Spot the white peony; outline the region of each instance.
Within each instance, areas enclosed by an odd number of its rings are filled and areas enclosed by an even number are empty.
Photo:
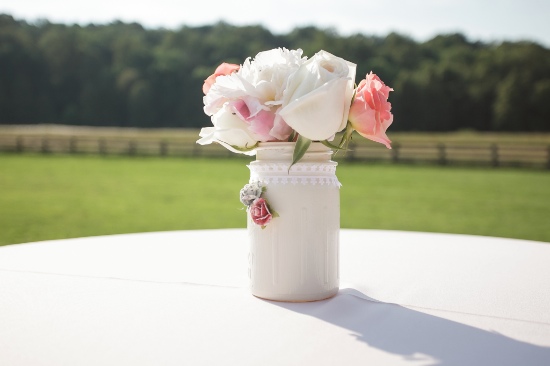
[[[254,88],[255,96],[264,103],[268,105],[276,105],[281,103],[283,93],[287,83],[288,78],[292,74],[305,62],[307,58],[302,56],[302,50],[287,50],[285,47],[271,50],[258,53],[254,59],[247,58],[236,76],[241,77],[244,81],[249,83]]]
[[[302,56],[302,49],[290,50],[279,48],[258,53],[254,59],[247,58],[239,70],[229,75],[219,76],[203,99],[205,113],[211,116],[221,109],[226,102],[246,98],[254,98],[258,100],[258,105],[265,109],[270,109],[280,104],[289,76],[293,73],[304,63],[307,58]]]
[[[247,58],[239,70],[228,75],[218,76],[203,99],[205,113],[211,117],[214,127],[205,128],[201,129],[199,144],[207,144],[217,141],[232,151],[231,145],[241,147],[246,146],[250,147],[259,141],[269,141],[286,140],[293,131],[277,113],[281,107],[283,95],[289,78],[308,58],[302,56],[302,49],[290,50],[283,48],[279,48],[258,53],[254,59]]]

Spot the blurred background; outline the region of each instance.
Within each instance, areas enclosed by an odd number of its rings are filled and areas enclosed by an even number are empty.
[[[245,226],[245,216],[235,195],[248,179],[247,159],[215,146],[196,146],[199,128],[212,124],[202,109],[202,83],[221,62],[240,63],[262,51],[278,47],[301,48],[308,57],[323,49],[358,65],[357,82],[372,70],[395,90],[389,95],[395,121],[388,131],[393,150],[356,138],[349,152],[337,156],[342,184],[342,227],[465,233],[550,241],[550,21],[550,3],[543,1],[427,1],[349,2],[340,7],[332,2],[280,1],[262,5],[249,1],[196,3],[192,9],[173,1],[159,0],[152,6],[126,1],[71,2],[22,0],[0,6],[0,245],[59,238],[132,232]]]

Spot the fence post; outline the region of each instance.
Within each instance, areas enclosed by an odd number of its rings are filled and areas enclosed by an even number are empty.
[[[392,147],[391,154],[392,152],[392,158],[391,158],[393,163],[398,163],[399,161],[399,151],[400,147],[399,143],[395,143]]]
[[[75,136],[71,136],[69,144],[69,149],[71,154],[76,154],[77,152],[77,140]]]
[[[49,149],[47,136],[42,138],[41,148],[41,152],[45,154],[49,153]]]
[[[446,153],[446,148],[445,144],[441,143],[437,145],[438,151],[439,164],[441,165],[445,165],[447,164]]]
[[[199,144],[195,143],[192,148],[191,152],[191,156],[193,157],[197,157],[201,155],[202,153],[203,148],[201,148]]]
[[[128,154],[132,156],[136,154],[136,145],[135,141],[131,140],[129,142],[128,150]]]
[[[98,142],[99,144],[99,151],[100,155],[106,155],[107,151],[106,150],[106,142],[104,138],[100,138]]]
[[[345,156],[345,160],[348,161],[352,162],[356,159],[354,150],[354,146],[355,144],[351,141],[350,141],[347,146],[347,150],[344,150]]]
[[[168,152],[168,142],[165,140],[161,140],[160,143],[160,155],[163,156],[167,156]]]
[[[16,141],[16,151],[20,153],[22,153],[24,150],[24,146],[23,137],[21,136],[17,136]]]
[[[546,165],[547,169],[550,169],[550,145],[548,145],[547,148],[547,163]]]
[[[498,167],[499,165],[499,157],[498,150],[498,146],[496,143],[491,145],[491,162],[493,167]]]

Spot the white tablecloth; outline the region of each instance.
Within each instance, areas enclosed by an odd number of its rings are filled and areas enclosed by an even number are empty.
[[[115,366],[162,365],[451,365],[461,366],[484,365],[550,365],[550,243],[475,236],[368,230],[341,230],[341,290],[335,298],[311,303],[282,303],[257,299],[248,292],[248,243],[245,229],[215,230],[147,233],[60,240],[0,247],[0,365],[13,366],[72,365]]]

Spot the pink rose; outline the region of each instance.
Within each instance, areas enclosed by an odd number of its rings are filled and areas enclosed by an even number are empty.
[[[387,101],[389,94],[393,89],[385,85],[376,74],[370,72],[365,79],[361,81],[356,90],[356,95],[351,105],[348,118],[353,128],[362,136],[373,141],[384,144],[387,148],[391,149],[390,141],[386,135],[386,131],[393,121],[393,116],[391,112],[391,104]]]
[[[240,119],[249,124],[249,130],[254,133],[259,141],[263,142],[277,140],[269,134],[274,126],[275,114],[268,110],[263,109],[261,103],[255,98],[244,97],[244,98],[229,103],[235,113]]]
[[[240,66],[235,64],[223,63],[217,67],[214,73],[215,74],[210,75],[205,81],[203,85],[203,94],[207,94],[210,88],[215,82],[215,80],[218,76],[227,75],[231,74],[231,73],[239,70]]]
[[[282,140],[287,140],[293,131],[279,115],[269,109],[266,109],[258,99],[249,97],[244,97],[229,104],[237,117],[249,124],[249,130],[255,134],[258,141],[262,142]]]
[[[269,210],[266,202],[264,198],[259,198],[254,201],[250,207],[250,214],[252,219],[255,224],[259,225],[264,226],[271,221],[272,215]]]

